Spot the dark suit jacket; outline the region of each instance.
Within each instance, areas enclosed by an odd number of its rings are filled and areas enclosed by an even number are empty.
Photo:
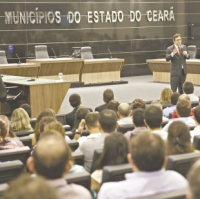
[[[104,105],[101,105],[95,108],[95,111],[100,112],[107,108],[107,104],[102,104]]]
[[[175,45],[171,45],[173,46],[169,46],[166,51],[166,61],[170,61],[171,59],[171,63],[170,72],[171,77],[177,77],[182,76],[182,64],[183,66],[183,67],[185,75],[187,75],[186,60],[187,59],[189,59],[189,54],[188,57],[187,57],[182,54],[182,56],[179,55],[179,53],[176,53],[172,58],[171,53],[172,53],[174,48],[175,48]],[[185,45],[181,45],[181,52],[186,51],[186,47]]]

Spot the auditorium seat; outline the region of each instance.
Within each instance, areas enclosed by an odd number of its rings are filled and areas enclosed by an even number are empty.
[[[81,134],[81,136],[89,136],[90,134],[88,130],[83,130]]]
[[[195,45],[190,45],[187,47],[187,51],[190,56],[190,59],[195,59],[196,57],[196,55],[197,49]]]
[[[119,128],[118,126],[117,132],[123,133],[124,134],[129,131],[132,131],[134,128],[133,124],[122,124],[124,125],[119,125]]]
[[[199,101],[195,101],[197,102],[191,102],[191,104],[192,108],[198,106],[199,105]]]
[[[31,118],[30,121],[30,123],[33,129],[34,129],[36,122],[37,118]]]
[[[186,177],[187,173],[192,165],[196,160],[200,158],[200,152],[195,152],[191,153],[181,154],[176,155],[172,155],[168,156],[166,167],[166,170],[173,170],[179,173],[185,177]]]
[[[7,183],[2,183],[4,184],[0,184],[0,198],[1,198],[4,192],[9,186]]]
[[[78,148],[79,144],[80,143],[75,140],[69,140],[71,141],[67,141],[67,142],[70,147],[72,151],[74,151]]]
[[[20,141],[25,145],[23,146],[28,146],[32,151],[32,141],[31,137],[27,136],[22,136],[24,137],[19,137]]]
[[[102,149],[98,149],[100,150],[95,150],[93,154],[93,157],[91,166],[90,173],[93,173],[95,170],[95,164],[98,159],[100,156],[102,152]]]
[[[193,145],[195,149],[200,150],[200,135],[195,135],[193,139]]]
[[[75,164],[81,165],[84,166],[84,154],[81,152],[79,152],[75,151],[77,152],[72,152],[72,157],[74,158]]]
[[[36,59],[48,59],[49,57],[47,49],[47,46],[45,45],[37,45],[39,46],[35,46],[35,55]]]
[[[25,131],[20,131],[14,132],[17,137],[21,137],[30,135],[30,134],[34,133],[34,130],[23,130]]]
[[[5,51],[2,51],[1,49],[0,54],[0,64],[8,64],[6,56]]]
[[[86,59],[93,59],[93,55],[91,49],[91,47],[89,46],[85,46],[87,47],[82,47],[81,50],[81,58]]]
[[[73,132],[69,131],[66,131],[65,134],[67,136],[71,139],[73,139],[74,135]]]

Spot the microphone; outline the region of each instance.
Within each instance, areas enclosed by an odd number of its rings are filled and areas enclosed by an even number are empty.
[[[51,48],[53,52],[55,57],[54,58],[54,59],[58,58],[56,56],[56,54],[53,48]]]
[[[29,70],[25,67],[24,68],[22,64],[21,66],[20,57],[19,58],[18,54],[15,54],[19,61],[18,64],[18,66],[23,68],[27,71],[31,78],[26,80],[29,81],[35,81],[35,78],[31,77],[32,76]]]
[[[110,50],[109,51],[109,47],[108,50],[110,54],[110,59],[112,59],[112,54]]]

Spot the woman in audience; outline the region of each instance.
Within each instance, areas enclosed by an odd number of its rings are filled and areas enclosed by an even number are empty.
[[[117,110],[118,112],[118,106],[121,104],[119,102],[115,100],[111,100],[107,105],[107,109],[113,110],[116,114],[118,118]]]
[[[171,96],[173,93],[173,92],[170,88],[166,88],[162,90],[160,97],[160,102],[162,105],[167,104],[169,104],[170,106],[171,102]]]
[[[171,155],[182,154],[187,153],[194,152],[191,141],[191,138],[188,126],[184,123],[180,121],[175,121],[169,126],[168,130],[167,147],[167,155]]]
[[[92,184],[92,188],[96,191],[98,191],[100,187],[102,179],[103,169],[104,166],[117,165],[123,164],[127,163],[127,155],[129,151],[128,146],[128,142],[124,136],[120,133],[113,133],[105,138],[103,151],[102,152],[100,156],[95,165],[95,166],[97,170],[92,173],[91,176]]]
[[[141,99],[135,99],[131,104],[132,109],[135,110],[137,108],[139,108],[146,109],[146,105],[144,101]]]
[[[10,137],[9,134],[9,123],[10,123],[7,117],[2,115],[0,115],[0,150],[11,149],[22,147],[24,146],[22,142],[16,137]]]
[[[11,116],[11,125],[14,132],[29,130],[33,130],[32,129],[30,122],[30,119],[26,111],[22,108],[18,108],[14,110]]]

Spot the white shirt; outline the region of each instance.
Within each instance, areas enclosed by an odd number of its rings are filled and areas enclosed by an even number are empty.
[[[168,132],[167,132],[162,129],[160,130],[151,131],[151,133],[157,134],[157,135],[161,136],[161,138],[165,141],[166,141],[168,136]]]
[[[167,107],[164,109],[163,110],[163,114],[164,116],[169,118],[169,114],[171,114],[175,111],[173,110],[176,110],[176,105],[172,105],[174,106]]]
[[[121,118],[117,121],[118,123],[118,125],[129,124],[133,124],[132,119],[131,117],[124,117],[126,118]]]
[[[199,102],[199,97],[197,95],[193,94],[187,94],[189,97],[191,102]]]
[[[193,142],[194,136],[199,135],[200,135],[200,125],[198,126],[197,126],[191,131],[190,132],[191,138],[191,142]]]

